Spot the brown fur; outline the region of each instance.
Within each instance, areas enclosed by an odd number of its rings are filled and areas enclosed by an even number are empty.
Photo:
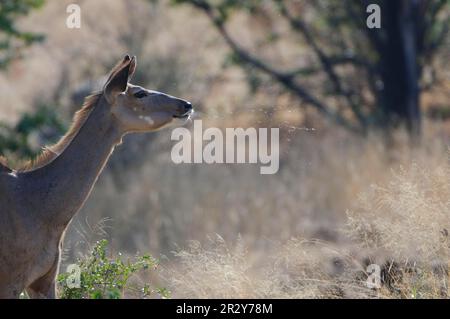
[[[152,91],[143,98],[136,97],[131,93],[138,91],[150,92],[150,90],[127,83],[137,63],[127,55],[121,63],[112,70],[112,75],[101,93],[94,94],[86,99],[84,104],[74,117],[74,121],[66,135],[55,145],[45,148],[41,155],[34,160],[14,171],[8,168],[4,159],[0,159],[0,298],[17,298],[25,288],[31,298],[56,298],[55,281],[61,254],[61,246],[65,231],[73,217],[85,202],[114,148],[121,140],[124,135],[133,132],[152,132],[172,123],[181,116],[186,116],[192,108],[188,102],[160,92]],[[129,90],[131,94],[124,94]]]
[[[0,158],[0,171],[10,171],[14,170],[18,172],[27,172],[45,166],[55,159],[57,156],[63,152],[77,134],[89,116],[89,115],[101,97],[102,92],[97,92],[85,98],[85,100],[80,110],[75,113],[71,126],[65,135],[55,144],[51,146],[45,146],[42,151],[37,157],[22,164],[17,169],[9,168],[6,163],[5,159]],[[119,71],[123,68],[124,63],[128,63],[130,58],[128,57],[116,64],[112,69],[106,83]]]

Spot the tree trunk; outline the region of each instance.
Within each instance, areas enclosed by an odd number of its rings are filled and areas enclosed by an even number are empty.
[[[378,100],[382,109],[384,124],[388,127],[395,127],[400,124],[405,125],[412,135],[419,136],[421,128],[421,114],[419,102],[420,91],[419,86],[420,74],[418,66],[417,52],[419,0],[385,0],[380,2],[381,12],[381,29],[373,29],[374,36],[371,38],[379,53],[378,65],[382,86],[378,94]]]

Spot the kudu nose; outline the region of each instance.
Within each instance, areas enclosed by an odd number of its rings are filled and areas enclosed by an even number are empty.
[[[175,117],[184,118],[188,116],[192,111],[193,108],[191,103],[184,100],[178,99],[177,100],[177,106],[176,113],[178,113],[173,116]]]
[[[185,112],[185,113],[190,112],[193,108],[191,103],[189,102],[185,102],[184,106]]]

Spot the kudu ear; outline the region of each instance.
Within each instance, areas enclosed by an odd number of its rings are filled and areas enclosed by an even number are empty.
[[[105,97],[110,104],[114,103],[116,97],[121,93],[126,91],[128,82],[135,70],[136,66],[136,57],[130,58],[130,55],[126,55],[123,60],[116,65],[112,70],[110,75],[105,85],[103,90]]]
[[[134,74],[136,69],[137,64],[137,60],[136,56],[133,56],[130,61],[129,71],[128,80],[130,80]]]

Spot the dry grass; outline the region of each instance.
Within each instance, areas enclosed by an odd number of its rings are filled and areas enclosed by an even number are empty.
[[[249,199],[238,202],[246,208],[236,228],[245,229],[236,244],[221,237],[209,241],[203,246],[197,241],[187,248],[176,250],[175,257],[168,265],[164,277],[176,297],[191,298],[268,298],[441,298],[447,295],[447,268],[449,248],[448,236],[449,188],[450,173],[445,143],[436,141],[439,129],[428,128],[433,134],[425,137],[421,148],[410,149],[399,136],[398,146],[391,151],[384,149],[375,138],[364,141],[353,140],[344,146],[336,135],[323,137],[315,149],[300,148],[311,157],[314,150],[323,156],[309,163],[307,172],[303,175],[293,167],[295,162],[304,158],[298,153],[286,163],[285,174],[277,183],[268,181],[270,191],[259,196],[255,193],[256,185],[244,189]],[[381,266],[382,288],[377,290],[367,289],[367,266],[372,263]],[[242,192],[243,180],[248,181],[246,175],[238,179],[234,176],[238,191]],[[215,203],[228,212],[233,205],[225,205],[215,198]],[[313,216],[326,207],[330,215]],[[248,208],[255,200],[262,201],[258,208]],[[215,229],[222,229],[222,222],[217,222]],[[204,220],[211,223],[213,218],[204,216]],[[334,147],[327,143],[328,139],[333,140]],[[325,240],[308,239],[322,236]],[[328,200],[336,205],[327,207]],[[273,203],[281,201],[279,208]],[[352,208],[342,215],[346,207]]]
[[[150,251],[156,255],[165,255],[161,282],[171,290],[174,297],[203,298],[436,298],[446,296],[448,241],[449,172],[447,147],[441,136],[443,130],[436,125],[428,128],[422,146],[411,150],[401,134],[396,146],[388,151],[375,135],[366,140],[351,136],[335,128],[318,132],[297,132],[285,147],[280,173],[269,178],[260,175],[257,167],[233,165],[175,165],[170,162],[166,134],[161,134],[145,152],[147,161],[132,171],[124,171],[117,177],[113,168],[103,176],[91,199],[76,220],[75,229],[87,219],[93,221],[112,216],[109,233],[118,251]],[[366,288],[366,267],[372,263],[380,265],[383,277],[383,288],[378,291]],[[78,237],[72,233],[67,245]],[[218,238],[208,239],[211,234],[221,234]]]

